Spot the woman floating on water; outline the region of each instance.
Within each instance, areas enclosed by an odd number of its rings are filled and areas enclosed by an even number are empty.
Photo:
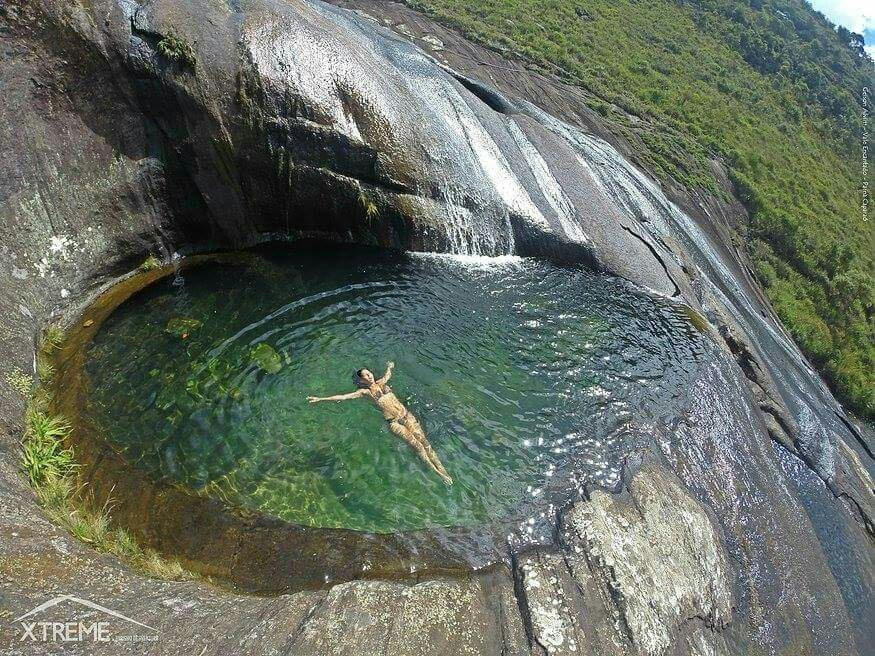
[[[371,371],[364,368],[354,372],[353,379],[358,389],[354,392],[326,397],[308,396],[307,400],[311,403],[323,401],[342,401],[368,396],[381,411],[392,433],[407,442],[428,465],[441,477],[445,484],[451,485],[453,481],[445,469],[429,443],[421,426],[415,417],[400,401],[387,384],[395,364],[389,361],[385,375],[377,380]]]

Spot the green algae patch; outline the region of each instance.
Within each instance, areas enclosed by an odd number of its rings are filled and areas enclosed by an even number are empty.
[[[203,324],[198,320],[190,318],[171,318],[167,323],[164,329],[165,333],[181,338],[186,338],[193,332],[201,328]]]
[[[182,38],[174,34],[168,34],[161,39],[157,45],[158,51],[168,60],[179,64],[181,68],[189,68],[194,71],[196,65],[196,57],[193,48]]]
[[[701,333],[706,334],[709,332],[709,322],[705,317],[694,309],[684,304],[681,309],[684,314],[689,320],[693,327]]]
[[[282,370],[282,359],[275,349],[264,341],[253,348],[250,352],[250,359],[263,371],[269,374],[275,374]]]
[[[161,261],[154,255],[150,255],[139,265],[138,270],[141,272],[146,272],[161,268]]]

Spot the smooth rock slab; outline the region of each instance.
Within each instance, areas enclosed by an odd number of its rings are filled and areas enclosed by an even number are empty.
[[[561,550],[530,553],[518,560],[518,574],[530,617],[532,636],[536,649],[550,656],[589,654],[601,656],[683,654],[729,654],[721,631],[732,619],[733,600],[731,572],[727,553],[719,534],[704,507],[694,498],[675,475],[658,465],[646,465],[636,472],[622,494],[614,495],[601,491],[593,492],[589,500],[575,504],[563,517]]]
[[[301,656],[335,656],[375,654],[390,654],[398,656],[516,654],[529,654],[528,645],[514,596],[511,577],[503,573],[462,579],[436,579],[414,585],[376,581],[357,581],[334,586],[305,622],[298,638],[289,647],[289,652]]]
[[[732,579],[728,556],[719,534],[705,509],[687,490],[675,475],[658,466],[648,465],[639,470],[629,482],[627,494],[617,496],[596,490],[588,502],[576,504],[564,518],[564,534],[573,554],[568,558],[574,564],[574,573],[584,586],[587,582],[586,566],[591,562],[609,584],[637,653],[652,655],[663,654],[673,644],[677,648],[676,637],[692,619],[712,629],[721,629],[732,619]],[[698,652],[717,649],[718,643],[694,634],[687,642]]]
[[[533,641],[537,647],[550,656],[569,656],[580,654],[623,656],[632,653],[630,642],[621,625],[622,618],[608,591],[588,568],[585,556],[571,558],[568,553],[538,551],[518,559],[518,572],[530,616]]]
[[[694,499],[676,476],[658,465],[647,465],[636,472],[622,494],[614,495],[601,491],[593,492],[589,500],[574,504],[562,520],[562,547],[557,551],[536,551],[519,558],[517,573],[528,608],[535,651],[552,656],[587,654],[602,656],[682,654],[691,656],[729,654],[721,631],[732,619],[733,596],[728,556],[719,534],[704,507]]]

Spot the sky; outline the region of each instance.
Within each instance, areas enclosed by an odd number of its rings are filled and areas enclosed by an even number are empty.
[[[855,33],[863,34],[867,52],[875,59],[875,3],[871,0],[809,0],[810,4],[834,23],[845,27]]]

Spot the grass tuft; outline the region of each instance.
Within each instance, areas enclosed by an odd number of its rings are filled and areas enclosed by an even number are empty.
[[[63,509],[68,500],[75,493],[75,483],[72,476],[47,476],[39,486],[34,487],[37,498],[41,506],[49,512]]]
[[[63,341],[64,334],[62,328],[57,324],[49,324],[45,329],[43,335],[42,350],[47,353],[60,348]]]
[[[27,425],[22,443],[22,467],[34,487],[38,488],[47,481],[65,477],[71,474],[75,466],[72,450],[64,447],[63,440],[70,434],[70,424],[62,416],[51,416],[42,411],[29,411],[26,416]]]
[[[379,217],[379,210],[369,194],[365,190],[360,187],[358,194],[358,202],[365,214],[366,219],[370,222]]]
[[[141,547],[129,532],[120,528],[114,530],[109,537],[110,552],[121,558],[132,562],[143,558],[144,553]]]
[[[37,358],[37,375],[40,382],[46,384],[54,377],[55,372],[55,368],[52,362],[48,358],[41,354]]]
[[[168,580],[182,580],[191,579],[192,575],[184,568],[178,560],[166,558],[152,549],[146,550],[143,558],[136,563],[142,571],[156,578]]]
[[[128,532],[120,528],[112,529],[109,500],[101,506],[81,494],[82,485],[77,480],[77,466],[73,449],[64,444],[73,429],[66,418],[49,410],[51,405],[48,392],[41,386],[34,388],[31,378],[19,371],[14,371],[6,376],[11,386],[30,398],[25,415],[25,428],[21,443],[21,468],[33,488],[37,501],[51,521],[69,531],[74,537],[102,552],[115,554],[146,575],[159,578],[177,580],[193,578],[178,561],[165,558],[152,549],[144,550]],[[55,371],[44,352],[41,358],[43,371]],[[45,340],[56,348],[60,340]],[[43,382],[51,377],[40,375]]]
[[[110,534],[109,517],[104,511],[81,508],[74,508],[67,515],[66,526],[74,537],[103,551],[107,551],[107,539]]]

